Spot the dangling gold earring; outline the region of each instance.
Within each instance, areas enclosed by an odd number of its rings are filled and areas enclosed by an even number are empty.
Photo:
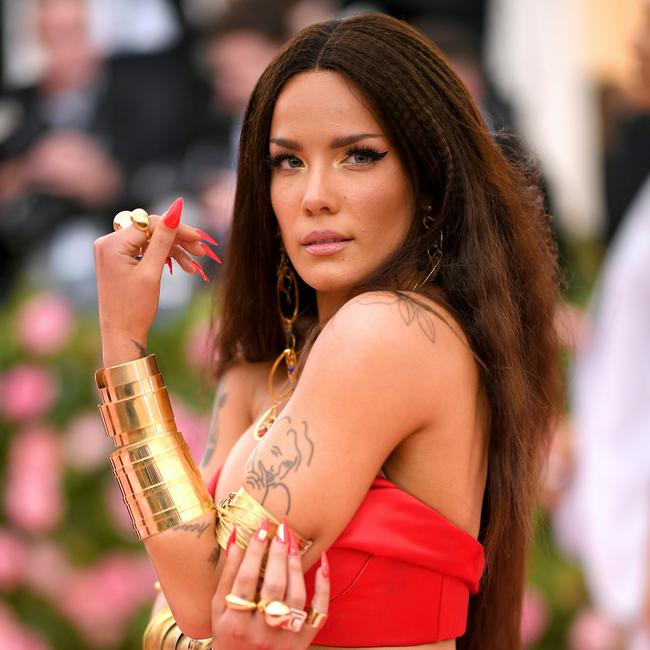
[[[443,258],[443,232],[440,228],[440,238],[439,243],[434,244],[433,246],[427,247],[428,265],[429,270],[425,278],[421,282],[417,282],[413,289],[416,290],[427,283],[435,275],[439,269]],[[425,230],[430,230],[435,221],[433,214],[432,204],[428,204],[422,220],[422,223]]]
[[[275,422],[280,404],[290,396],[294,389],[297,379],[295,372],[297,367],[296,340],[293,330],[293,326],[298,317],[299,307],[299,295],[297,279],[294,273],[290,268],[284,247],[280,248],[280,260],[277,271],[276,293],[277,307],[285,339],[285,348],[273,363],[268,379],[268,389],[273,402],[270,408],[265,411],[257,422],[253,434],[256,441],[261,440]],[[274,378],[282,362],[284,362],[287,375],[287,385],[281,392],[277,393],[274,388]]]

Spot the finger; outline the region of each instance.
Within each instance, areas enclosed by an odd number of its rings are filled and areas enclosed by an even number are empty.
[[[269,522],[266,518],[251,539],[249,543],[240,567],[233,584],[232,593],[242,598],[249,600],[255,600],[255,599],[262,561],[267,548],[269,533]]]
[[[184,248],[178,245],[174,245],[170,252],[170,256],[174,258],[182,269],[186,272],[190,274],[194,274],[196,272],[194,267],[192,264],[192,258]]]
[[[171,205],[167,212],[161,216],[159,220],[151,222],[156,225],[154,225],[153,233],[148,246],[140,263],[144,269],[147,269],[151,272],[161,273],[164,265],[174,243],[176,238],[176,232],[179,225],[183,206],[183,202],[182,197],[178,197]]]
[[[244,557],[244,551],[240,548],[236,542],[237,530],[235,526],[228,541],[225,553],[225,560],[218,584],[212,603],[212,608],[213,616],[222,614],[226,606],[225,603],[225,596],[232,592],[234,582]]]
[[[293,530],[289,530],[289,551],[287,561],[287,566],[288,572],[287,579],[286,602],[291,608],[304,609],[306,601],[306,592],[299,545],[297,537]]]
[[[128,257],[132,263],[136,263],[135,259],[147,242],[146,234],[136,228],[130,226],[108,234],[101,238],[102,241],[106,240],[108,247],[113,252]]]
[[[261,598],[267,602],[274,601],[283,601],[287,584],[287,559],[289,543],[288,525],[284,517],[270,546],[268,558],[265,570],[264,579],[260,592]]]
[[[314,594],[312,600],[311,607],[321,613],[327,614],[329,609],[330,591],[330,584],[329,565],[326,554],[324,552],[321,557],[321,565],[316,573],[315,586]]]

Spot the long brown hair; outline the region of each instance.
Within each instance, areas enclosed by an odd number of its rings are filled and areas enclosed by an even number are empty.
[[[427,251],[444,232],[444,258],[435,280],[445,305],[460,323],[481,366],[482,381],[490,403],[488,473],[479,538],[486,550],[487,566],[480,593],[471,600],[467,634],[457,643],[459,648],[490,650],[517,649],[527,543],[541,457],[561,390],[553,317],[558,291],[555,247],[538,192],[522,171],[506,159],[488,133],[469,94],[437,49],[409,25],[381,14],[367,14],[310,26],[291,40],[262,75],[254,91],[243,122],[234,217],[220,304],[219,374],[236,358],[257,361],[274,359],[283,347],[283,337],[275,305],[275,275],[279,257],[278,227],[270,201],[270,175],[267,163],[271,119],[277,98],[290,78],[305,71],[326,70],[340,73],[359,90],[401,158],[412,185],[417,207],[431,203],[436,226],[426,230],[416,214],[404,243],[356,292],[371,289],[396,289],[395,277],[424,277],[428,258]],[[316,317],[315,295],[311,288],[302,283],[299,291],[305,320]]]

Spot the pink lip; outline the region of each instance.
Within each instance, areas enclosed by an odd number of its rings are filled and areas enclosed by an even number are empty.
[[[317,256],[324,256],[334,254],[344,249],[352,240],[339,233],[332,231],[314,231],[302,239],[301,243],[310,254]]]

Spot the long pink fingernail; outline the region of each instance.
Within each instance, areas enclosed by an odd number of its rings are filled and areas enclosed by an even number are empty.
[[[288,535],[288,528],[287,521],[285,517],[283,517],[279,526],[277,530],[276,537],[281,544],[287,544],[289,538]]]
[[[201,238],[216,246],[219,246],[219,242],[210,235],[204,231],[201,230],[195,227],[195,231],[201,235]]]
[[[196,272],[200,275],[205,282],[209,283],[209,279],[200,265],[195,261],[197,260],[191,260],[191,265],[195,268]]]
[[[220,264],[222,263],[222,260],[206,245],[202,243],[200,245],[204,251],[207,256],[208,256],[215,261]]]
[[[259,527],[256,533],[256,539],[261,542],[265,542],[267,540],[269,533],[269,519],[265,519]]]
[[[329,578],[330,574],[330,569],[329,562],[327,556],[325,552],[323,552],[321,556],[321,570],[323,577],[328,578]]]
[[[177,197],[162,217],[163,222],[165,226],[171,229],[175,229],[179,224],[183,207],[183,197]]]
[[[300,554],[299,543],[297,537],[293,530],[289,529],[289,554],[296,556]]]
[[[173,275],[173,272],[172,261],[170,257],[167,257],[166,262],[167,265],[169,269],[170,275]]]
[[[235,544],[237,531],[236,530],[236,526],[234,526],[229,538],[227,542],[226,551],[226,556],[228,556],[231,547],[234,542]]]

